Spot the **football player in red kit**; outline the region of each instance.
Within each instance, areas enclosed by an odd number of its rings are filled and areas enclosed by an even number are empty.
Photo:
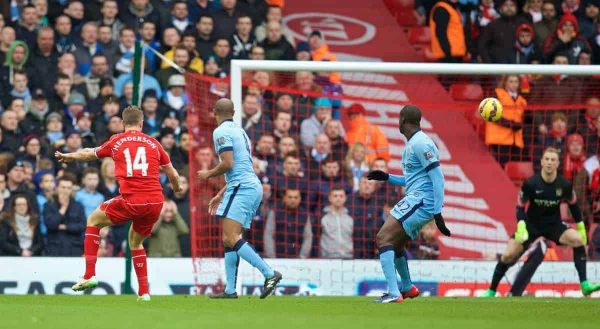
[[[142,132],[143,120],[143,112],[136,106],[129,106],[123,111],[122,118],[125,129],[123,133],[114,135],[100,147],[83,149],[72,153],[55,153],[56,158],[63,163],[74,161],[89,161],[111,156],[115,163],[115,174],[118,180],[120,195],[103,203],[89,216],[85,233],[84,252],[86,267],[85,273],[82,279],[71,288],[75,291],[79,291],[93,288],[97,286],[98,282],[95,276],[95,267],[100,240],[99,232],[102,227],[118,224],[131,220],[132,224],[129,234],[129,241],[133,262],[139,285],[138,300],[145,301],[150,301],[147,271],[146,254],[142,244],[145,238],[150,236],[152,228],[159,217],[163,206],[163,198],[162,187],[159,180],[159,167],[165,172],[175,192],[180,191],[179,177],[177,171],[173,168],[168,155],[158,141]]]

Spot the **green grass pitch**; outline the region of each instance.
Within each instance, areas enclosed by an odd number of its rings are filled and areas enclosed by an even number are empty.
[[[429,329],[446,328],[475,328],[479,329],[496,328],[509,329],[520,328],[569,329],[600,328],[600,300],[562,298],[558,299],[514,298],[480,299],[470,298],[422,298],[406,301],[402,304],[376,304],[366,297],[271,297],[263,301],[255,297],[244,297],[238,300],[210,300],[203,296],[154,296],[150,303],[138,303],[133,296],[19,296],[0,295],[0,328],[61,328],[111,329],[115,328],[136,329],[164,328],[173,329],[203,328],[207,329],[220,328],[259,329],[276,328],[286,329],[297,328],[307,329],[386,328],[406,329],[425,328]]]

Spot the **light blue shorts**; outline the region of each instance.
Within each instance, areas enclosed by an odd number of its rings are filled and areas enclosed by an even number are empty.
[[[228,184],[227,188],[222,201],[216,212],[217,216],[230,219],[239,222],[244,228],[248,229],[251,227],[251,223],[259,207],[262,200],[262,196],[263,192],[262,187],[258,181],[255,183],[238,183]]]
[[[424,209],[424,202],[422,194],[418,193],[413,193],[406,196],[395,205],[390,211],[390,215],[392,216],[400,222],[408,236],[413,240],[417,238],[419,233],[423,226],[433,219],[433,215]]]

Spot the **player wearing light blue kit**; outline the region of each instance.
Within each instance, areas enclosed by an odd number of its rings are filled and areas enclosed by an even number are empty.
[[[259,256],[251,245],[242,238],[243,231],[250,228],[252,220],[262,200],[262,186],[253,169],[250,141],[244,130],[233,122],[234,108],[233,103],[228,99],[223,98],[216,102],[213,110],[218,126],[213,133],[213,140],[216,152],[219,156],[220,162],[216,167],[210,170],[202,170],[197,173],[198,178],[203,179],[225,175],[226,184],[221,190],[209,203],[209,213],[221,218],[223,227],[223,245],[226,251],[224,256],[227,282],[225,290],[222,294],[211,295],[210,298],[237,298],[236,288],[237,272],[240,257],[247,261],[264,275],[266,281],[260,298],[265,298],[271,293],[282,278],[281,274],[273,269]]]
[[[384,224],[378,233],[376,239],[381,264],[388,286],[388,292],[375,301],[383,303],[401,303],[405,297],[413,298],[419,295],[418,289],[411,282],[406,258],[405,247],[408,241],[417,237],[420,229],[433,218],[439,230],[445,235],[450,236],[450,232],[446,227],[441,213],[444,195],[444,178],[440,167],[438,151],[432,140],[420,129],[421,111],[416,106],[408,105],[401,110],[399,124],[400,132],[408,139],[403,152],[402,165],[404,176],[391,175],[379,170],[373,171],[368,174],[368,179],[372,180],[387,181],[395,185],[406,186],[406,195],[391,210]],[[402,287],[398,286],[396,270],[401,277]]]

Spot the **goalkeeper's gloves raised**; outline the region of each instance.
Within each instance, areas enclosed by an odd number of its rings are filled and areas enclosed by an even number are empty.
[[[440,232],[444,235],[449,237],[451,236],[451,232],[450,231],[446,226],[443,218],[441,214],[442,213],[439,213],[434,215],[434,220],[437,227]]]
[[[384,172],[380,170],[376,170],[369,172],[367,176],[368,180],[385,181],[387,181],[389,178],[389,174]]]
[[[576,229],[580,235],[582,239],[583,243],[583,245],[587,245],[587,234],[584,222],[582,221],[577,223],[576,224]]]
[[[527,229],[526,224],[524,220],[519,220],[517,224],[517,229],[515,233],[515,239],[518,243],[522,244],[523,243],[529,239],[529,235]]]

